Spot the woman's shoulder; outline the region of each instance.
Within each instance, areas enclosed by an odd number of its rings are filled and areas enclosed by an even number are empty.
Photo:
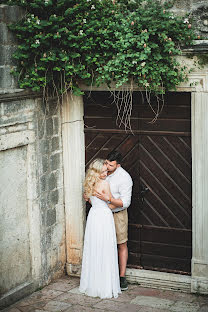
[[[100,191],[105,191],[107,188],[108,190],[109,184],[106,180],[103,180],[99,182],[99,186],[98,184],[97,187]]]

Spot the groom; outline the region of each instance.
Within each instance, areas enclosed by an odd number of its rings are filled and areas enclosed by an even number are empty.
[[[128,250],[127,246],[128,236],[128,218],[127,209],[131,202],[132,187],[133,183],[131,178],[129,174],[121,167],[122,156],[120,152],[114,150],[108,154],[106,161],[108,171],[108,175],[106,179],[109,183],[112,195],[112,198],[106,197],[107,195],[96,192],[95,195],[102,200],[106,201],[109,204],[116,206],[116,208],[112,210],[114,218],[117,238],[118,250],[119,265],[120,273],[120,284],[121,290],[128,290],[128,285],[125,276],[128,257]]]

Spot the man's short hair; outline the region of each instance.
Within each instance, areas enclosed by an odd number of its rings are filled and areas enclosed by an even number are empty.
[[[123,158],[121,153],[119,151],[115,150],[112,151],[108,154],[106,159],[109,161],[115,161],[119,164],[121,163],[122,159]]]

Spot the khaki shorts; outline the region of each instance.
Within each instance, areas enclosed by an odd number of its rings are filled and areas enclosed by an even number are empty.
[[[124,209],[124,210],[117,212],[113,213],[115,225],[116,231],[117,240],[117,244],[121,244],[127,242],[128,240],[128,218],[127,209]]]

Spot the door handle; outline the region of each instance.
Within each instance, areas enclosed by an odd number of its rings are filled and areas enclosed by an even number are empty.
[[[140,188],[141,189],[140,193],[140,197],[142,204],[144,201],[145,194],[149,191],[149,188],[146,186],[142,184]]]

